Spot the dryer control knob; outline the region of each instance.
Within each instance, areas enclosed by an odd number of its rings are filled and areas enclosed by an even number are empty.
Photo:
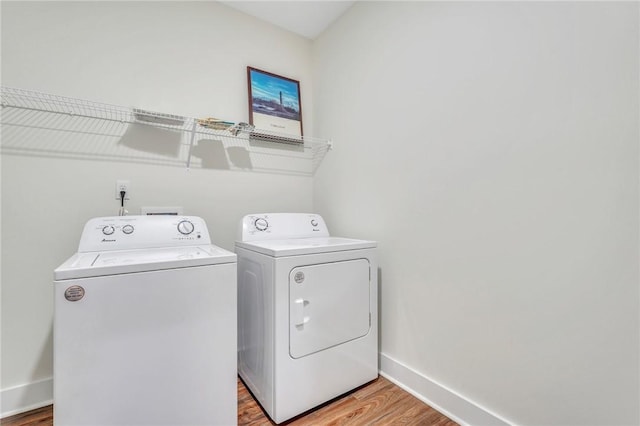
[[[318,221],[316,219],[312,219],[311,222],[310,222],[313,227],[319,226],[318,225]]]
[[[122,227],[122,232],[126,234],[130,234],[134,232],[134,227],[131,225],[126,225]]]
[[[102,231],[104,235],[111,235],[115,232],[115,228],[112,226],[108,225],[103,227]]]
[[[269,225],[266,219],[262,218],[259,218],[255,220],[254,225],[257,230],[261,231],[265,231],[268,227]]]
[[[190,234],[194,231],[194,227],[193,223],[187,220],[182,220],[184,221],[179,222],[177,226],[178,231],[182,234],[184,235],[188,235]]]

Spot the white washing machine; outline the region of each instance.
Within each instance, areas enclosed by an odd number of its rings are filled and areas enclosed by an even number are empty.
[[[287,420],[378,377],[377,275],[376,242],[332,237],[321,216],[313,214],[249,214],[243,218],[236,247],[238,259],[238,369],[240,376],[267,413],[277,424]]]
[[[54,361],[54,421],[56,425],[237,425],[237,337],[236,328],[237,308],[236,255],[211,244],[206,224],[201,218],[184,216],[119,216],[90,219],[84,228],[77,253],[55,270]]]

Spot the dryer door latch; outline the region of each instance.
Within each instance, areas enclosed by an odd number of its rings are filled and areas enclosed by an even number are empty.
[[[292,318],[295,326],[301,326],[309,321],[309,317],[304,317],[304,307],[310,302],[301,298],[300,298],[294,301],[293,314],[294,312],[293,318]]]

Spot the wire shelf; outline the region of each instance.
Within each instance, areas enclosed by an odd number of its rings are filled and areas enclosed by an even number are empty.
[[[306,136],[300,137],[254,128],[243,123],[230,123],[213,129],[205,120],[121,106],[9,87],[0,87],[3,132],[2,151],[6,153],[57,157],[98,159],[191,167],[216,168],[313,175],[326,154],[333,147],[330,140]],[[51,130],[61,137],[51,137]],[[41,132],[49,132],[45,138]]]

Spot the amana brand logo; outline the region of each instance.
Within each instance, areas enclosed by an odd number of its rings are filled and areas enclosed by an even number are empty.
[[[81,286],[77,285],[73,285],[75,286],[68,287],[65,291],[64,295],[67,300],[73,302],[81,300],[84,297],[85,293],[85,289]]]
[[[305,278],[304,273],[300,271],[298,271],[294,276],[294,281],[299,284],[303,282]]]
[[[109,239],[103,238],[102,242],[114,242],[117,240],[113,239]]]

